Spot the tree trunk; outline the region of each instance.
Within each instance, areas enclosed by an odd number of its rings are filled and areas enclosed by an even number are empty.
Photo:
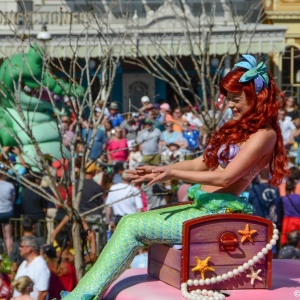
[[[78,222],[74,221],[73,223],[72,230],[73,244],[75,252],[75,267],[78,281],[83,277],[85,269],[85,267],[82,254],[82,246],[80,229],[80,225]]]

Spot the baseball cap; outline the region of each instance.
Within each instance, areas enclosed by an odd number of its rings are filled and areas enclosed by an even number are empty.
[[[114,102],[111,102],[109,108],[110,109],[116,109],[117,111],[118,107],[118,103]]]
[[[150,119],[145,119],[144,124],[146,124],[153,125],[153,121]]]
[[[166,111],[170,111],[170,105],[168,103],[164,103],[160,105],[160,108],[166,110]]]
[[[96,162],[90,163],[89,161],[86,165],[86,171],[84,172],[89,173],[91,173],[95,171],[99,171],[100,169],[100,167],[98,167]]]
[[[143,103],[150,102],[150,100],[148,96],[143,96],[141,99],[142,104]]]

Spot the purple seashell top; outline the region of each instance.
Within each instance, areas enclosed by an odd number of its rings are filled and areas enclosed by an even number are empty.
[[[229,146],[229,150],[222,154],[222,152],[226,147],[225,143],[224,145],[221,146],[217,153],[218,157],[218,161],[219,165],[223,168],[227,168],[226,167],[239,152],[240,151],[240,147],[234,144],[230,144]]]

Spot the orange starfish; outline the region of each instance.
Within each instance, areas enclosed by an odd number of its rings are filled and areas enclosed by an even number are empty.
[[[250,230],[250,228],[249,224],[246,224],[245,229],[243,230],[239,230],[238,232],[241,236],[242,234],[241,242],[243,243],[247,240],[251,242],[252,244],[253,242],[253,240],[252,235],[258,232],[256,231],[258,230]]]
[[[197,264],[192,270],[192,272],[199,271],[203,280],[204,278],[205,280],[204,273],[207,271],[214,271],[216,270],[209,266],[208,265],[208,261],[209,261],[211,257],[209,256],[204,260],[203,261],[201,260],[196,256],[196,258],[195,256]]]

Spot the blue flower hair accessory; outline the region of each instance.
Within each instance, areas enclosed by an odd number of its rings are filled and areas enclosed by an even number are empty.
[[[268,69],[265,63],[266,59],[266,55],[264,55],[264,57],[262,61],[257,65],[257,62],[255,58],[251,55],[242,55],[242,57],[240,61],[234,66],[238,67],[242,67],[246,69],[248,69],[248,71],[243,74],[239,81],[240,82],[247,82],[253,79],[254,79],[255,89],[257,95],[262,89],[263,89],[264,85],[268,88],[269,80],[268,72],[267,74]]]

